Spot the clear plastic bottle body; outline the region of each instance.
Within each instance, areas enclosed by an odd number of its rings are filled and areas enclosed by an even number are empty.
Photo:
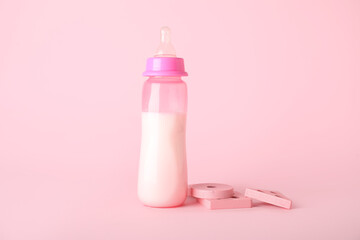
[[[182,205],[186,198],[187,194],[187,172],[186,149],[186,124],[187,102],[187,87],[185,82],[179,77],[174,77],[161,76],[157,77],[151,77],[144,83],[142,105],[142,133],[141,148],[138,181],[138,197],[145,205],[153,207],[173,207]]]

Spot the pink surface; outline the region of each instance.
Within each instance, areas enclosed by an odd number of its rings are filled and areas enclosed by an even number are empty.
[[[247,188],[245,191],[245,196],[263,202],[271,204],[276,206],[281,207],[288,209],[290,209],[292,204],[292,201],[288,199],[282,194],[281,193],[272,191],[264,190],[251,189]]]
[[[360,238],[360,174],[360,91],[360,2],[355,0],[335,1],[189,1],[167,1],[163,0],[135,1],[20,1],[0,0],[0,240],[27,239],[45,240],[60,239],[219,239],[225,236],[229,239],[341,239],[354,240]],[[137,200],[136,189],[140,144],[141,86],[145,79],[142,75],[147,57],[152,56],[159,42],[159,28],[165,25],[171,26],[178,56],[185,58],[189,96],[187,144],[189,183],[210,182],[224,182],[241,191],[246,187],[278,190],[294,201],[294,207],[289,211],[266,205],[256,205],[252,208],[210,211],[189,199],[184,207],[171,209],[146,208]]]

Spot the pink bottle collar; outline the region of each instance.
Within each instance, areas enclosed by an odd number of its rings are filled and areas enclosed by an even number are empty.
[[[184,61],[182,58],[172,57],[153,57],[147,59],[146,70],[143,74],[145,76],[188,76],[187,72],[185,72]]]

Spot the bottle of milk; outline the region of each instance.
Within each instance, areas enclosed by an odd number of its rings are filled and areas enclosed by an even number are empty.
[[[187,101],[187,85],[180,77],[189,75],[185,72],[184,65],[184,59],[176,57],[175,50],[171,43],[170,34],[170,29],[164,26],[161,30],[161,43],[154,57],[148,59],[146,69],[143,75],[149,77],[144,84],[143,88],[142,103],[142,134],[140,160],[138,178],[138,196],[140,200],[144,205],[154,207],[175,207],[183,204],[187,195],[187,174],[186,151],[186,123]]]

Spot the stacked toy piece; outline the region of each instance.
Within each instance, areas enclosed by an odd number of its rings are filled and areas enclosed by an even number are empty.
[[[202,184],[194,184],[189,186],[189,195],[195,198],[204,206],[209,209],[224,209],[247,208],[251,208],[253,199],[273,205],[287,209],[291,208],[292,201],[287,198],[279,192],[273,191],[254,189],[246,188],[244,195],[237,191],[234,191],[233,187],[229,185],[216,183],[204,183]]]

